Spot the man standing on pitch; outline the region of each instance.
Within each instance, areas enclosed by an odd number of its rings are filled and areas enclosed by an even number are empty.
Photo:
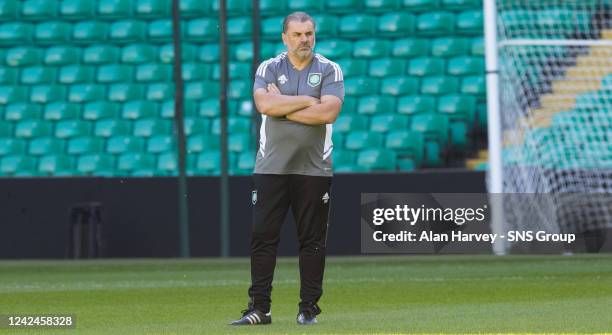
[[[297,319],[298,324],[314,324],[321,310],[317,304],[322,294],[332,170],[332,124],[339,114],[344,98],[344,88],[342,71],[338,65],[313,51],[315,44],[315,22],[307,13],[295,12],[284,18],[282,39],[288,51],[261,63],[256,72],[254,87],[254,98],[256,107],[262,118],[259,147],[253,177],[254,186],[252,191],[253,217],[251,248],[251,286],[248,291],[250,302],[241,319],[231,322],[231,325],[271,324],[271,299],[272,283],[281,226],[290,207],[296,224],[299,244],[299,263],[301,284],[299,309]]]

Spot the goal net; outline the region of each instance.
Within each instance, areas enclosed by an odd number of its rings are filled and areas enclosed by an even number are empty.
[[[546,230],[550,232],[584,232],[612,227],[612,203],[609,195],[612,189],[612,0],[496,0],[499,66],[500,113],[503,136],[502,153],[505,230]],[[516,193],[538,194],[533,201],[527,201]]]

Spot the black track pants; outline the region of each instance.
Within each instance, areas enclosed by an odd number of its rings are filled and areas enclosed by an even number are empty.
[[[270,311],[272,283],[281,228],[290,207],[296,224],[299,244],[299,261],[301,285],[300,292],[300,307],[304,307],[317,302],[322,294],[322,285],[325,262],[325,248],[330,200],[331,177],[325,177],[298,175],[276,175],[254,174],[252,199],[253,205],[253,220],[251,246],[251,278],[252,282],[249,293],[253,306],[263,312]]]

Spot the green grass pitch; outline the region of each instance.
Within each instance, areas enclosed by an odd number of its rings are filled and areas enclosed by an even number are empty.
[[[298,261],[294,258],[281,258],[277,264],[273,294],[272,326],[232,327],[226,325],[229,320],[237,318],[247,302],[246,292],[249,282],[249,264],[247,259],[133,260],[66,261],[0,261],[0,314],[67,313],[76,315],[78,328],[74,330],[24,329],[16,330],[0,329],[0,334],[330,334],[455,333],[599,333],[612,332],[612,255],[577,255],[573,256],[438,256],[328,257],[324,296],[320,304],[323,311],[316,326],[298,326],[295,322],[299,291]]]

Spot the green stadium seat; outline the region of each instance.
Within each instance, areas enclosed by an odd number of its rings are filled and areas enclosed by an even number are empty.
[[[228,151],[238,153],[246,152],[252,149],[250,143],[251,136],[247,133],[232,134],[230,133],[228,140]]]
[[[228,16],[237,16],[249,14],[252,8],[250,1],[240,0],[227,0],[226,9]],[[218,14],[220,7],[219,0],[211,0],[211,9],[214,14]]]
[[[116,43],[127,43],[136,42],[144,40],[146,33],[146,23],[140,21],[127,19],[127,20],[116,21],[111,24],[109,34],[109,39]]]
[[[92,66],[82,65],[74,64],[76,65],[67,65],[60,68],[60,71],[58,81],[63,84],[86,84],[94,82],[94,69]]]
[[[147,141],[146,148],[146,152],[158,154],[163,152],[167,152],[171,151],[175,149],[174,140],[173,136],[169,135],[153,135]]]
[[[418,17],[416,29],[416,33],[420,35],[427,36],[431,36],[446,35],[453,34],[455,23],[455,18],[454,14],[450,12],[440,11],[434,11],[421,14]]]
[[[483,97],[486,95],[486,77],[483,75],[478,75],[476,76],[467,76],[462,78],[460,92],[464,94],[469,94],[478,96]]]
[[[393,130],[404,130],[408,129],[410,122],[410,118],[405,115],[396,114],[392,113],[388,113],[380,115],[373,115],[370,126],[370,130],[374,132],[382,133],[386,133]]]
[[[160,0],[136,0],[135,10],[135,14],[139,17],[150,19],[154,18],[167,17],[172,16],[171,6],[171,2]]]
[[[148,85],[146,89],[145,98],[148,100],[160,102],[166,100],[174,98],[174,93],[175,89],[174,84],[169,81],[163,82],[155,83]]]
[[[46,50],[44,58],[44,64],[52,66],[58,66],[67,65],[79,62],[80,54],[78,48],[70,46],[52,46]]]
[[[83,63],[88,64],[97,65],[104,64],[119,62],[120,50],[118,47],[110,45],[92,45],[85,48],[83,52]]]
[[[186,18],[201,16],[205,16],[210,10],[210,0],[179,0],[179,6],[181,17]]]
[[[211,118],[218,117],[221,115],[221,108],[219,103],[219,99],[211,98],[212,99],[207,99],[200,102],[198,109],[198,115]]]
[[[10,104],[16,102],[20,102],[27,101],[27,95],[28,91],[26,87],[13,85],[7,86],[0,86],[0,104],[5,105]]]
[[[477,125],[479,129],[486,129],[487,127],[487,107],[486,103],[482,103],[477,105],[476,113],[477,121]]]
[[[40,105],[27,103],[23,102],[16,102],[18,103],[13,103],[7,106],[5,111],[4,116],[5,120],[14,122],[17,121],[34,119],[38,119],[41,117],[42,113]]]
[[[33,66],[21,69],[21,83],[26,85],[43,84],[50,84],[55,81],[56,73],[56,69],[51,67],[43,66]]]
[[[99,153],[93,153],[91,154],[87,154],[79,157],[77,161],[77,166],[76,168],[79,173],[87,175],[112,175],[114,171],[114,165],[115,161],[113,156],[107,154]]]
[[[119,113],[120,106],[118,103],[114,103],[105,101],[96,101],[94,102],[90,102],[83,105],[83,118],[86,120],[95,121],[104,119],[119,118]]]
[[[136,81],[143,82],[152,82],[157,81],[159,82],[164,81],[168,81],[172,79],[172,66],[161,64],[151,63],[147,64],[139,65],[136,70]]]
[[[124,103],[122,106],[121,114],[122,118],[134,120],[148,118],[157,117],[157,104],[150,101],[143,100],[141,101],[132,101]]]
[[[421,132],[426,140],[433,140],[443,145],[445,145],[448,141],[448,120],[445,115],[432,112],[434,113],[427,113],[417,114],[412,117],[411,130],[414,131]]]
[[[230,41],[236,41],[250,39],[252,34],[252,22],[250,17],[240,17],[238,18],[232,18],[228,19],[227,24],[227,36]]]
[[[296,11],[311,12],[315,13],[316,12],[322,12],[324,7],[323,6],[324,2],[322,1],[297,0],[287,1],[288,10],[292,11]]]
[[[331,59],[344,58],[351,57],[352,49],[352,45],[350,41],[342,39],[326,39],[316,44],[316,51],[322,55]]]
[[[410,75],[415,76],[421,77],[437,75],[445,75],[445,60],[440,58],[430,57],[418,57],[410,60],[407,73]]]
[[[27,0],[22,2],[21,7],[21,14],[20,19],[25,20],[33,20],[31,21],[46,20],[53,19],[57,13],[57,8],[58,2],[54,1],[36,0]]]
[[[102,65],[97,68],[96,81],[100,83],[110,84],[111,83],[127,82],[131,81],[133,69],[130,65],[110,64],[106,65]]]
[[[202,133],[192,135],[187,138],[186,149],[188,153],[199,153],[207,151],[219,150],[220,146],[219,137]]]
[[[287,4],[285,0],[259,0],[259,5],[260,15],[265,16],[280,15],[286,13]]]
[[[112,136],[125,135],[129,135],[131,132],[130,122],[126,120],[123,120],[115,118],[111,118],[109,119],[100,119],[95,122],[94,135],[107,138]]]
[[[228,117],[228,134],[241,133],[249,133],[251,128],[251,121],[249,118],[239,117]],[[211,133],[218,136],[221,132],[221,119],[216,117],[213,121],[212,126]]]
[[[379,83],[377,79],[373,78],[365,77],[354,77],[352,78],[348,78],[344,81],[345,83],[345,94],[349,96],[359,96],[377,94],[378,92]]]
[[[382,80],[380,92],[382,94],[394,96],[402,96],[412,94],[416,94],[419,89],[419,83],[417,78],[410,77],[404,76],[397,76],[393,77],[388,77]]]
[[[79,137],[73,138],[68,141],[67,153],[73,155],[80,155],[90,153],[96,153],[104,151],[104,140],[97,137],[92,137],[86,136],[84,137]]]
[[[174,109],[175,102],[173,98],[163,102],[161,108],[160,116],[163,118],[174,118],[175,114],[175,107]],[[183,110],[184,116],[196,116],[196,104],[192,101],[183,100]]]
[[[80,105],[72,103],[61,101],[63,102],[55,102],[45,105],[44,110],[44,114],[43,116],[45,120],[57,121],[71,119],[78,119],[80,116]]]
[[[210,68],[207,64],[203,64],[196,62],[188,62],[182,64],[182,77],[184,81],[195,81],[206,80],[210,78]]]
[[[196,134],[203,133],[207,133],[210,127],[209,120],[196,117],[184,117],[184,131],[187,136],[190,136]]]
[[[395,154],[392,150],[382,149],[367,149],[359,151],[357,158],[357,165],[367,168],[369,170],[374,171],[378,170],[385,171],[392,171],[396,170],[396,159]]]
[[[403,0],[401,6],[405,9],[416,12],[431,11],[438,9],[440,0]]]
[[[197,172],[206,175],[210,175],[219,174],[221,165],[221,159],[219,151],[206,151],[208,152],[203,152],[197,155],[196,161],[196,165],[195,167]]]
[[[451,10],[475,9],[482,9],[482,0],[441,0],[441,4],[443,8]]]
[[[422,163],[424,152],[424,141],[422,133],[408,130],[394,130],[387,134],[385,142],[385,148],[393,150],[397,153],[398,163],[403,163],[399,165],[404,167],[403,170],[412,165],[413,169],[417,167]],[[409,164],[411,160],[412,164]]]
[[[405,72],[406,65],[406,61],[402,59],[392,58],[383,58],[379,59],[375,59],[370,61],[369,68],[369,73],[368,73],[370,77],[385,77],[401,75]]]
[[[108,34],[108,27],[106,23],[98,21],[83,21],[74,24],[72,28],[72,40],[76,43],[83,44],[98,43],[103,42],[106,38]]]
[[[40,157],[38,164],[38,171],[43,174],[54,176],[67,176],[77,174],[73,171],[75,164],[74,158],[67,155],[59,154],[51,154]]]
[[[333,127],[334,133],[348,133],[352,131],[364,131],[368,129],[368,117],[364,115],[359,115],[343,114],[341,113],[338,117]]]
[[[13,46],[30,42],[32,38],[33,32],[33,25],[29,23],[13,22],[5,23],[0,25],[0,45],[9,46]]]
[[[128,172],[140,170],[150,170],[154,169],[155,165],[155,155],[147,153],[141,153],[127,152],[118,156],[117,168],[118,172]]]
[[[8,121],[16,122],[17,121],[33,119],[40,119],[42,115],[42,109],[40,105],[36,104],[27,103],[21,102],[13,103],[6,106],[6,109],[4,114],[4,118]]]
[[[283,25],[282,25],[284,18],[283,16],[277,16],[273,17],[270,17],[263,20],[261,26],[261,34],[262,38],[270,40],[275,40],[279,39],[283,30]]]
[[[153,118],[146,119],[141,119],[134,122],[133,136],[135,136],[148,138],[155,135],[168,135],[172,133],[172,121],[163,119]]]
[[[428,77],[424,77],[421,83],[421,94],[440,95],[449,94],[458,92],[458,87],[459,85],[458,78],[454,77],[444,76],[432,76]]]
[[[190,82],[185,84],[185,99],[190,100],[205,100],[203,99],[218,97],[220,91],[219,84],[212,82]]]
[[[394,41],[392,47],[391,55],[394,57],[407,58],[412,58],[429,55],[430,41],[426,39],[417,38],[402,38]]]
[[[325,0],[325,11],[327,12],[341,14],[350,14],[358,12],[362,9],[362,1],[358,0]]]
[[[358,99],[358,97],[352,96],[345,96],[344,102],[342,106],[342,113],[350,113],[348,114],[356,113],[357,109]],[[354,91],[354,87],[350,89]],[[355,83],[350,84],[353,86]],[[374,93],[371,94],[375,94],[375,91]]]
[[[393,112],[395,109],[395,99],[389,96],[373,95],[360,97],[357,110],[357,114],[368,115]]]
[[[436,110],[436,100],[434,97],[421,95],[413,95],[409,96],[405,96],[398,99],[397,106],[397,112],[401,114],[406,114],[410,115],[415,114],[435,112]]]
[[[468,126],[473,125],[475,120],[475,113],[477,104],[475,97],[460,95],[449,95],[440,97],[438,101],[438,112],[448,115],[449,121],[462,121],[466,122]]]
[[[15,68],[4,67],[0,67],[0,84],[3,85],[12,85],[17,83],[18,70]]]
[[[124,18],[131,17],[132,13],[131,7],[132,5],[130,0],[98,0],[97,13],[101,18],[106,19],[119,19]]]
[[[432,56],[437,57],[449,57],[460,56],[468,53],[469,48],[469,44],[467,39],[460,37],[441,37],[433,40],[431,46],[431,52]]]
[[[483,74],[485,69],[484,59],[480,57],[461,56],[459,57],[455,57],[449,60],[447,72],[452,75],[462,76],[466,75]]]
[[[469,132],[468,125],[464,122],[450,122],[449,129],[449,143],[451,148],[459,151],[463,151],[467,148],[470,143],[470,140],[468,136],[468,130]]]
[[[63,20],[80,20],[87,19],[93,16],[95,10],[94,6],[94,2],[85,0],[65,0],[61,2],[60,9],[60,15]]]
[[[43,22],[36,25],[34,37],[37,44],[43,44],[47,45],[51,44],[64,43],[70,39],[71,29],[71,24],[64,22],[50,21],[48,22]]]
[[[341,17],[339,25],[339,30],[340,36],[347,37],[353,37],[370,36],[375,35],[376,31],[376,16],[361,14],[351,14]]]
[[[16,0],[6,0],[1,2],[0,3],[0,21],[13,21],[18,18],[19,14],[19,4],[20,2]]]
[[[174,48],[172,44],[165,44],[159,47],[159,61],[163,63],[173,64],[174,60]],[[197,48],[195,45],[187,43],[182,43],[181,47],[182,59],[184,62],[188,62],[196,60]]]
[[[235,80],[230,82],[227,94],[229,99],[246,99],[252,96],[251,88],[252,90],[252,82],[244,80]]]
[[[344,78],[345,77],[363,76],[367,75],[368,68],[368,64],[367,60],[363,59],[343,58],[338,59],[337,63],[342,70]]]
[[[199,48],[198,55],[198,60],[202,62],[209,63],[215,63],[219,61],[220,53],[218,44],[205,44]]]
[[[356,158],[357,154],[356,153],[351,151],[347,151],[333,150],[333,163],[335,167],[342,166],[347,166],[354,165],[356,162]]]
[[[123,47],[121,54],[121,61],[124,63],[135,64],[139,64],[153,62],[155,61],[155,49],[152,45],[144,44],[133,44]]]
[[[400,0],[365,0],[364,7],[365,11],[369,12],[378,13],[392,12],[398,10],[400,4]]]
[[[178,165],[177,157],[176,153],[172,152],[167,152],[158,155],[157,166],[157,171],[163,175],[169,176],[167,175],[173,176],[177,175]]]
[[[116,83],[109,86],[108,95],[108,100],[118,102],[124,102],[136,100],[142,100],[144,97],[144,89],[143,85],[137,84],[120,83]]]
[[[241,62],[230,62],[228,68],[229,79],[246,79],[250,81],[251,67],[251,63]],[[220,64],[215,64],[212,69],[212,79],[216,80],[220,80]]]
[[[345,143],[344,148],[351,150],[358,150],[370,148],[374,148],[381,147],[383,143],[383,136],[380,134],[367,131],[354,131],[347,134],[345,138]]]
[[[6,54],[6,64],[13,67],[21,67],[38,64],[41,62],[41,52],[37,48],[26,46],[20,46],[9,49]]]
[[[8,137],[12,137],[14,129],[13,130],[13,125],[9,122],[0,121],[0,138]]]
[[[39,137],[33,139],[29,141],[29,147],[28,152],[30,155],[37,156],[53,154],[60,154],[64,152],[65,143],[63,140],[52,137]]]
[[[15,130],[15,136],[19,138],[33,138],[37,137],[50,136],[52,133],[52,129],[53,127],[51,123],[46,121],[33,119],[19,121],[16,125]]]
[[[415,26],[415,16],[409,13],[401,12],[395,12],[382,15],[378,20],[378,32],[383,36],[405,36],[410,35],[414,32]]]
[[[460,34],[473,35],[483,35],[483,26],[484,22],[483,11],[481,7],[478,7],[478,9],[466,11],[462,12],[457,15],[456,28],[456,32]]]
[[[476,56],[483,56],[484,58],[485,52],[484,39],[481,35],[480,37],[476,37],[470,40],[470,51],[471,55]]]
[[[154,42],[167,42],[172,40],[173,34],[173,28],[171,19],[159,19],[161,20],[156,20],[149,23],[147,28],[147,32],[148,40]]]
[[[59,138],[64,138],[64,139],[77,137],[84,136],[89,136],[91,131],[92,125],[89,121],[75,120],[64,120],[56,123],[55,130],[55,136]]]
[[[219,35],[219,24],[218,19],[214,18],[196,18],[188,21],[186,29],[186,37],[188,41],[213,41],[217,39]]]
[[[142,138],[131,136],[122,135],[118,136],[115,136],[108,138],[106,146],[106,152],[112,154],[123,154],[129,152],[140,152],[144,150],[145,146],[145,140]]]
[[[335,148],[340,149],[344,148],[345,139],[345,135],[347,135],[347,133],[343,133],[337,132],[336,131],[332,133],[332,143],[333,143]]]
[[[0,164],[0,174],[5,175],[11,175],[15,176],[19,175],[24,176],[33,176],[36,169],[35,158],[27,156],[19,156],[15,155],[13,156],[6,156],[1,159]]]
[[[64,86],[54,85],[38,85],[36,86],[32,86],[30,92],[30,101],[37,103],[48,103],[56,101],[65,101],[66,89]]]
[[[239,155],[237,165],[238,168],[248,174],[252,172],[255,166],[255,159],[256,157],[255,152],[251,151],[247,152],[244,152]]]
[[[355,42],[353,46],[353,57],[358,58],[368,58],[368,59],[385,57],[389,55],[390,44],[389,41],[382,39],[363,39]]]
[[[319,37],[326,37],[324,38],[330,37],[337,36],[337,28],[339,20],[335,15],[321,14],[315,14],[312,16],[316,23],[316,36]]]
[[[26,142],[24,139],[12,137],[5,137],[0,139],[0,156],[15,155],[20,155],[26,152]]]
[[[84,103],[92,101],[101,100],[105,99],[105,90],[104,86],[95,84],[79,84],[75,85],[70,85],[68,99],[71,102]]]
[[[254,111],[254,107],[253,103],[251,99],[246,99],[244,100],[239,102],[237,107],[238,109],[237,114],[240,116],[245,116],[250,117],[253,115]]]

